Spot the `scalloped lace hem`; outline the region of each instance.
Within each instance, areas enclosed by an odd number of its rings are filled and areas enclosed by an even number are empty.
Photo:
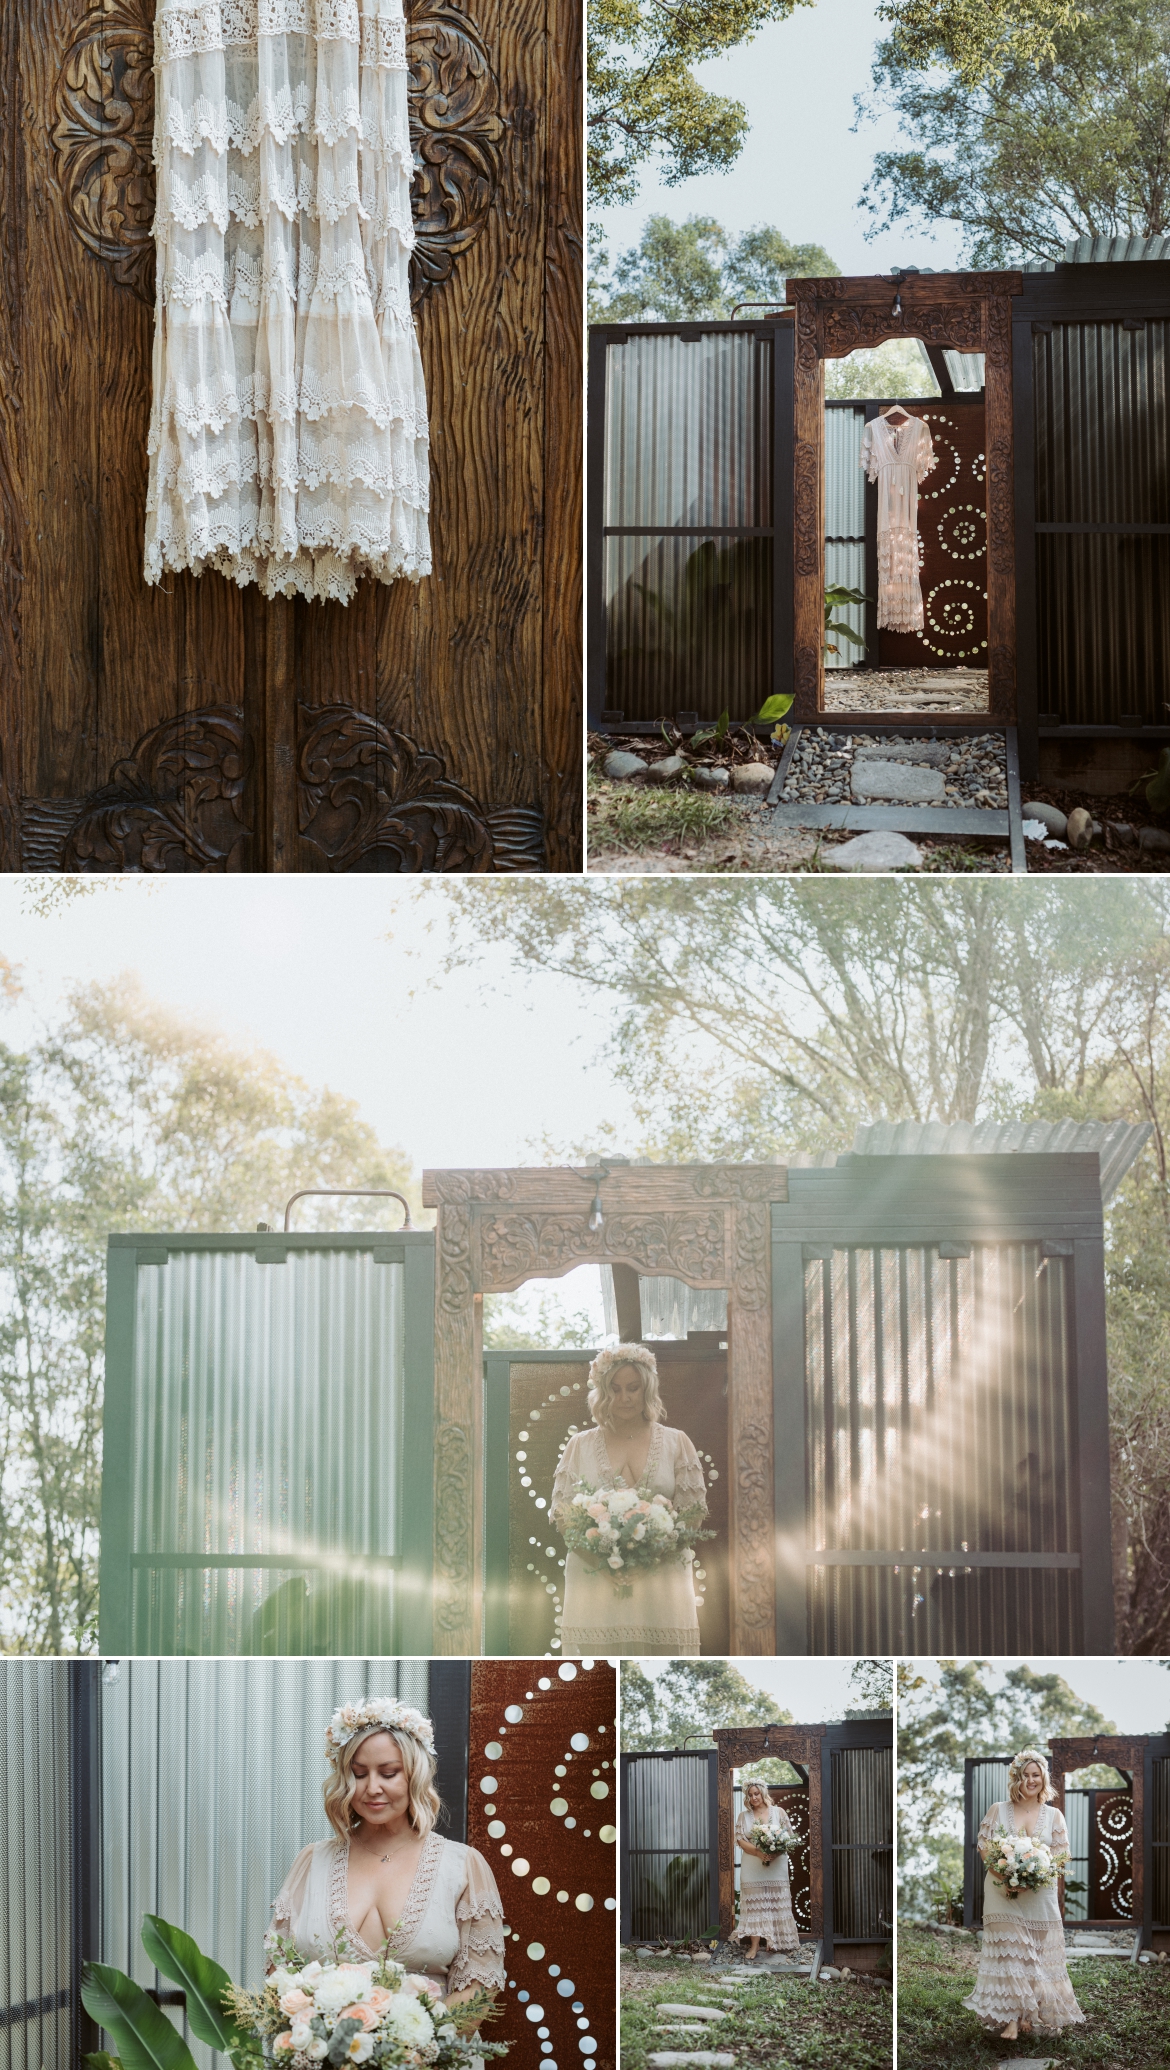
[[[203,552],[194,541],[185,553],[173,548],[148,550],[144,571],[147,584],[154,586],[167,574],[188,571],[197,576],[212,570],[243,588],[255,584],[266,598],[303,596],[312,601],[352,602],[359,580],[365,577],[385,584],[405,580],[416,583],[431,572],[430,556],[398,546],[374,557],[355,546],[317,550],[303,548],[290,555],[266,555],[259,549],[249,551],[209,542]]]
[[[652,1649],[667,1650],[680,1656],[698,1655],[700,1643],[698,1627],[603,1626],[599,1627],[576,1627],[565,1625],[562,1629],[562,1653],[566,1655],[606,1652],[616,1649],[620,1652],[638,1652]]]

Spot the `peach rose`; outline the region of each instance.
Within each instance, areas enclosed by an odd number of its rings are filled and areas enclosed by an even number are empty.
[[[367,2031],[377,2026],[380,2012],[375,2007],[371,1998],[344,2008],[338,2017],[342,2019],[358,2020]]]
[[[312,2009],[313,2001],[309,1995],[299,1988],[294,1988],[281,1996],[278,2001],[280,2009],[290,2016]]]
[[[294,2046],[291,2030],[275,2037],[273,2044],[273,2053],[292,2053]]]

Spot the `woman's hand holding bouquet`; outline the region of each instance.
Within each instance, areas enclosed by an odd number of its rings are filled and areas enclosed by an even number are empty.
[[[1021,1891],[1042,1889],[1055,1883],[1065,1856],[1055,1853],[1048,1846],[1025,1833],[1010,1833],[1001,1826],[988,1846],[984,1858],[987,1871],[1010,1899],[1017,1899]]]
[[[773,1860],[782,1856],[792,1856],[801,1844],[795,1834],[779,1828],[758,1824],[753,1827],[749,1843],[763,1858],[765,1868]]]
[[[568,1551],[577,1553],[592,1571],[611,1571],[615,1596],[627,1598],[633,1593],[629,1577],[632,1570],[652,1568],[669,1561],[687,1564],[693,1561],[695,1544],[716,1534],[699,1528],[701,1513],[681,1513],[669,1499],[646,1488],[595,1489],[581,1479],[576,1487],[562,1533]]]

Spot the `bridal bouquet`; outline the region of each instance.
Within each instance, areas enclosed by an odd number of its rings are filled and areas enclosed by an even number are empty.
[[[750,1845],[769,1858],[795,1854],[800,1844],[799,1840],[794,1834],[769,1826],[758,1824],[751,1830]]]
[[[628,1597],[633,1593],[628,1576],[632,1570],[653,1568],[669,1561],[687,1565],[693,1561],[695,1544],[716,1534],[699,1528],[666,1497],[643,1488],[596,1489],[578,1480],[562,1534],[568,1550],[579,1554],[593,1571],[611,1570],[615,1596]]]
[[[994,1836],[984,1857],[987,1870],[1009,1898],[1017,1898],[1022,1890],[1037,1890],[1050,1886],[1056,1881],[1059,1871],[1059,1862],[1047,1845],[1024,1833],[1011,1834],[1001,1827]]]

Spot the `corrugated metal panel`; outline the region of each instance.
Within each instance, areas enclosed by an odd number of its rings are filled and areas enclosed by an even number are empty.
[[[881,1939],[893,1930],[893,1762],[890,1750],[862,1747],[846,1747],[831,1750],[833,1881],[833,1935],[846,1940]]]
[[[1060,263],[1103,263],[1170,260],[1170,236],[1155,235],[1151,236],[1083,236],[1068,242],[1065,246]],[[1024,271],[1055,271],[1058,261],[1025,261]]]
[[[369,1695],[391,1695],[428,1709],[427,1662],[386,1659],[304,1661],[127,1661],[106,1665],[102,1691],[102,1959],[127,1971],[143,1988],[174,1988],[151,1965],[139,1939],[142,1917],[150,1911],[182,1927],[240,1983],[258,1989],[264,1977],[263,1936],[270,1923],[270,1907],[297,1852],[310,1841],[330,1837],[320,1794],[326,1771],[322,1737],[331,1712],[340,1702]],[[183,2029],[201,2067],[224,2061]]]
[[[827,586],[839,585],[865,591],[865,546],[863,541],[853,543],[827,542],[825,550],[825,577]],[[839,651],[825,654],[826,669],[852,667],[865,658],[864,646],[855,646],[842,638],[835,642]],[[865,641],[865,605],[848,605],[834,607],[834,620],[842,620]]]
[[[622,1845],[627,1867],[629,1895],[629,1931],[632,1938],[692,1938],[707,1934],[717,1893],[712,1889],[711,1868],[714,1837],[710,1830],[709,1754],[705,1751],[662,1759],[652,1754],[627,1759],[625,1806]]]
[[[691,710],[712,721],[727,709],[734,720],[752,718],[771,691],[772,645],[773,542],[771,538],[609,537],[604,540],[603,573],[606,608],[606,696],[610,708],[622,710],[628,719],[658,719]]]
[[[981,353],[967,353],[943,348],[943,358],[955,389],[961,393],[978,392],[985,386],[985,355]]]
[[[848,1248],[805,1266],[808,1540],[811,1551],[922,1555],[895,1563],[809,1565],[810,1652],[847,1654],[1077,1651],[1080,1645],[1080,1579],[1075,1568],[938,1566],[930,1552],[1078,1555],[1067,1258],[1042,1256],[1039,1242],[973,1246],[967,1257],[941,1258],[933,1247]]]
[[[1090,1792],[1082,1790],[1065,1789],[1064,1814],[1069,1835],[1070,1857],[1066,1879],[1065,1916],[1067,1920],[1083,1920],[1089,1918],[1090,1844]],[[1069,1879],[1082,1883],[1086,1887],[1079,1891],[1069,1891],[1066,1884]]]
[[[3,1663],[3,1787],[0,1791],[3,1917],[0,1924],[0,2070],[63,2070],[69,2061],[71,1980],[68,1665],[57,1660]]]
[[[1150,1125],[1113,1122],[1061,1120],[1057,1121],[954,1123],[904,1121],[861,1124],[854,1133],[853,1152],[862,1155],[922,1155],[1099,1153],[1102,1201],[1106,1204],[1152,1134]]]
[[[727,1295],[725,1291],[694,1289],[674,1278],[639,1276],[642,1333],[643,1337],[685,1339],[689,1332],[723,1330],[727,1328]],[[618,1322],[612,1266],[602,1264],[600,1271],[605,1330],[607,1336],[617,1336]]]
[[[965,1834],[965,1845],[971,1866],[974,1900],[972,1925],[981,1925],[983,1916],[985,1868],[976,1846],[979,1830],[983,1820],[993,1804],[1007,1800],[1009,1787],[1009,1760],[987,1757],[974,1760],[971,1769],[971,1810],[970,1823]]]
[[[1124,529],[1166,523],[1170,505],[1170,323],[1152,318],[1135,330],[1118,321],[1058,323],[1033,337],[1036,517],[1038,525],[1120,528],[1040,533],[1037,538],[1037,638],[1040,708],[1068,723],[1119,723],[1138,714],[1149,723],[1165,723],[1165,689],[1170,676],[1170,537]]]
[[[168,1265],[139,1268],[134,1399],[133,1549],[136,1555],[240,1554],[239,1567],[193,1568],[145,1561],[134,1569],[135,1649],[144,1653],[355,1652],[363,1639],[378,1639],[378,1653],[394,1650],[394,1573],[383,1561],[398,1555],[403,1378],[404,1268],[400,1263],[375,1263],[369,1251],[330,1250],[289,1254],[286,1264],[261,1263],[247,1252],[172,1251]],[[248,1560],[284,1554],[288,1568],[248,1567]]]
[[[852,407],[836,405],[825,409],[825,486],[826,538],[863,541],[865,532],[865,477],[860,458],[865,422],[865,406],[862,402]]]

